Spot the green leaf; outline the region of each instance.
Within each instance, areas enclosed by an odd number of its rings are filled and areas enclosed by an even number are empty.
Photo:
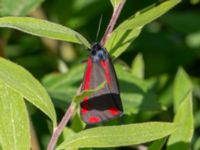
[[[179,69],[174,82],[174,103],[176,115],[175,114],[174,122],[178,124],[179,125],[176,131],[170,137],[167,144],[168,145],[167,149],[170,150],[175,150],[177,149],[186,150],[189,148],[189,144],[192,138],[194,129],[193,111],[192,96],[192,85],[188,76],[185,71],[181,68]]]
[[[159,102],[157,101],[157,97],[154,92],[149,91],[149,89],[148,84],[144,81],[132,75],[130,72],[126,70],[124,66],[117,64],[119,65],[115,65],[116,72],[119,80],[120,89],[121,97],[124,108],[124,113],[127,114],[137,113],[140,111],[159,111],[163,109]]]
[[[61,145],[58,146],[57,150],[62,149],[67,147],[70,148],[74,148],[95,147],[111,147],[124,146],[138,144],[144,143],[158,139],[162,138],[174,132],[176,128],[176,125],[172,123],[156,122],[150,122],[148,123],[134,124],[117,126],[101,127],[90,129],[85,130],[75,135],[69,140],[64,141]]]
[[[0,81],[4,83],[7,86],[13,89],[17,92],[19,93],[30,102],[41,110],[47,115],[50,117],[53,122],[55,128],[56,124],[56,115],[54,107],[44,87],[27,71],[23,68],[18,65],[11,62],[2,58],[0,58]]]
[[[125,31],[121,31],[117,30],[117,29],[113,31],[105,46],[110,54],[112,56],[110,57],[116,58],[120,56],[129,46],[136,38],[140,33],[141,32],[141,28],[133,28],[135,29]]]
[[[4,18],[0,18],[0,27],[3,27],[16,29],[33,35],[50,38],[65,41],[72,42],[85,45],[86,47],[90,48],[90,45],[88,41],[81,35],[75,31],[71,29],[58,24],[54,23],[44,20],[34,18],[26,17],[2,17]]]
[[[188,91],[192,90],[192,84],[189,77],[186,73],[182,68],[179,68],[178,72],[175,78],[174,85],[173,93],[174,97],[174,111],[176,112],[177,109],[181,103],[183,99],[186,95]]]
[[[70,140],[70,139],[74,134],[75,136],[75,132],[69,128],[67,127],[64,128],[62,134],[63,132],[62,136],[63,134],[63,138],[66,140]]]
[[[176,5],[181,1],[179,0],[167,0],[169,1],[164,1],[164,2],[151,8],[146,11],[142,12],[138,12],[122,23],[113,31],[108,41],[105,46],[111,55],[111,56],[116,58],[117,57],[127,49],[128,47],[140,33],[143,26],[151,22],[159,17],[165,13],[170,9]]]
[[[85,90],[80,93],[73,98],[73,102],[75,102],[77,106],[85,97],[86,97],[91,95],[100,90],[103,89],[106,83],[105,81],[99,85],[94,89]]]
[[[192,103],[192,90],[188,91],[185,97],[183,98],[182,103],[180,103],[175,116],[174,121],[174,122],[178,124],[177,129],[170,137],[167,144],[167,150],[179,150],[177,149],[184,150],[188,150],[189,148],[189,144],[192,138],[194,129],[194,125]],[[185,93],[181,93],[184,95],[185,95]],[[181,90],[180,88],[179,90]],[[182,84],[183,86],[183,83]]]
[[[69,72],[62,74],[52,74],[48,75],[43,78],[42,82],[45,87],[57,106],[62,108],[65,109],[66,109],[66,103],[71,103],[71,101],[76,94],[77,90],[81,83],[83,78],[84,72],[85,64],[81,64],[76,66],[75,66],[69,70]]]
[[[78,132],[84,129],[86,125],[81,119],[80,115],[79,111],[80,113],[80,109],[78,109],[73,118],[72,120],[71,118],[71,122],[70,127],[73,131]]]
[[[141,79],[145,78],[144,77],[144,63],[143,59],[142,54],[138,54],[135,58],[132,64],[131,71],[133,75]]]
[[[162,139],[157,140],[152,143],[148,148],[148,150],[162,150],[162,148],[166,141],[166,138],[162,138]]]
[[[64,128],[62,134],[63,132],[62,136],[63,135],[64,140],[70,140],[73,135],[75,135],[75,132],[69,128],[67,127]],[[76,148],[70,148],[72,149],[65,148],[65,150],[79,150]]]
[[[200,148],[200,138],[199,136],[194,145],[194,150],[199,150]]]
[[[21,0],[0,0],[0,15],[3,16],[22,16],[26,15],[41,4],[44,0],[25,0],[27,1]]]
[[[0,114],[0,142],[3,149],[4,150],[26,150],[30,149],[30,131],[29,127],[28,114],[22,95],[18,93],[6,85],[1,81],[0,82],[0,107],[1,105]]]

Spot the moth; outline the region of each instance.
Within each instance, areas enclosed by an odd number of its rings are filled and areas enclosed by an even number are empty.
[[[80,105],[81,106],[80,111],[81,117],[83,121],[87,124],[95,124],[103,122],[109,120],[118,116],[122,115],[123,111],[122,102],[121,102],[119,85],[116,74],[115,70],[110,57],[107,51],[106,50],[100,43],[96,42],[97,43],[92,44],[90,53],[88,57],[87,63],[83,80],[82,84],[81,91],[95,88],[100,84],[106,80],[106,84],[104,88],[90,96],[84,98]]]

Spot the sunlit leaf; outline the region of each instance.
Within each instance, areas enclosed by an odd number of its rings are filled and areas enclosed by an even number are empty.
[[[0,16],[19,16],[26,15],[42,3],[45,0],[25,0],[27,1],[21,0],[0,0]]]
[[[67,127],[66,126],[63,130],[63,136],[64,140],[69,140],[74,134],[75,136],[75,132],[69,128]]]
[[[183,99],[186,95],[188,91],[192,90],[192,84],[189,77],[186,73],[182,68],[179,68],[179,69],[174,82],[174,87],[173,91],[174,97],[174,110],[175,112],[181,103]]]
[[[27,71],[23,68],[18,65],[11,62],[5,59],[1,58],[0,59],[0,81],[4,83],[7,86],[15,90],[15,91],[19,93],[30,102],[41,110],[47,115],[50,117],[53,122],[54,126],[56,125],[56,116],[54,107],[46,91],[42,85]]]
[[[44,37],[46,37],[59,40],[71,42],[82,44],[89,48],[90,46],[89,42],[81,35],[75,31],[71,29],[58,24],[54,23],[44,20],[34,18],[26,17],[4,17],[0,18],[0,27],[3,27],[16,29],[33,35]]]
[[[69,140],[74,134],[75,136],[75,132],[69,128],[67,127],[64,128],[62,134],[63,132],[62,136],[63,134],[63,140]],[[66,148],[63,150],[79,150],[76,148],[69,148],[71,149]]]
[[[144,63],[143,59],[142,54],[138,54],[135,58],[132,64],[132,66],[131,71],[133,75],[139,78],[143,79],[144,77]]]
[[[134,124],[117,126],[103,127],[99,127],[85,130],[76,134],[69,140],[64,141],[60,146],[58,146],[57,150],[62,149],[68,147],[68,148],[72,148],[77,147],[75,148],[94,147],[111,147],[122,146],[138,144],[147,142],[162,138],[172,133],[176,130],[176,125],[172,123],[156,122],[150,122],[148,123]]]
[[[6,85],[0,80],[0,131],[0,142],[3,149],[4,150],[26,150],[30,149],[30,131],[29,127],[28,114],[22,95]]]
[[[183,150],[187,150],[189,149],[189,145],[191,141],[193,134],[194,128],[193,111],[192,96],[192,92],[191,90],[187,92],[186,96],[185,96],[177,109],[176,116],[175,114],[174,122],[178,124],[177,129],[170,137],[167,144],[167,150],[176,150],[178,149]],[[185,93],[182,94],[185,95]]]
[[[167,0],[169,1],[165,1],[158,5],[156,5],[153,7],[143,12],[138,12],[122,23],[114,30],[109,38],[109,39],[105,46],[111,55],[111,56],[115,58],[117,57],[127,49],[128,47],[140,33],[143,26],[149,23],[159,17],[165,13],[170,9],[176,5],[181,1],[179,0]]]

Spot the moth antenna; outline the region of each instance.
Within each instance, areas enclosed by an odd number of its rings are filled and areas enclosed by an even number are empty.
[[[101,15],[99,22],[97,33],[95,42],[96,41],[97,41],[99,35],[102,22],[102,20],[103,16]]]

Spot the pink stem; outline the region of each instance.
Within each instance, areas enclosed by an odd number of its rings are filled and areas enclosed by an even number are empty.
[[[114,8],[114,9],[111,20],[110,21],[108,25],[105,33],[101,41],[101,45],[104,46],[112,32],[118,18],[124,5],[126,1],[127,0],[122,0],[122,2],[118,4],[118,6]]]
[[[75,110],[76,104],[73,102],[72,102],[66,112],[64,116],[58,126],[54,131],[53,136],[52,136],[49,144],[47,150],[53,150],[58,138],[61,133],[63,129],[66,125],[73,114]]]

